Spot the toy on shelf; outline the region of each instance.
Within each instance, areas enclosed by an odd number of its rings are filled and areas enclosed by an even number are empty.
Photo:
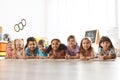
[[[6,55],[6,50],[7,42],[1,41],[0,42],[0,57],[2,57]]]

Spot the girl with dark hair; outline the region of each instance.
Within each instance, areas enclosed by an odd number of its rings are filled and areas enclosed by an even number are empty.
[[[116,58],[116,54],[115,49],[109,37],[105,36],[102,36],[99,43],[99,48],[98,49],[99,55],[98,56],[100,60],[111,59],[115,59]]]
[[[62,45],[59,39],[53,39],[51,42],[51,44],[48,48],[47,52],[49,52],[49,58],[52,59],[65,59],[66,49],[67,49],[65,45],[63,43]]]

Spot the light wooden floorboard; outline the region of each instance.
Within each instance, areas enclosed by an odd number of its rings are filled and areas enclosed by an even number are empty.
[[[0,80],[120,80],[120,59],[118,58],[115,60],[100,61],[96,60],[85,61],[75,60],[69,60],[59,59],[55,60],[41,59],[26,59],[28,60],[20,59],[0,59]]]

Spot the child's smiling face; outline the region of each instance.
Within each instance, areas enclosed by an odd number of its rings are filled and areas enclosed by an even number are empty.
[[[54,40],[53,42],[52,40],[51,46],[54,51],[56,51],[58,48],[60,44],[61,43],[56,40]]]
[[[19,39],[18,39],[16,40],[15,41],[15,45],[17,50],[20,50],[24,48],[24,44],[23,40]]]
[[[14,42],[12,41],[13,42],[9,42],[7,45],[7,49],[12,50],[14,49]]]
[[[28,46],[28,48],[32,51],[34,51],[37,45],[35,41],[29,41]]]
[[[108,41],[103,41],[105,42],[101,42],[101,44],[100,44],[104,51],[107,51],[108,50],[110,46],[110,42]]]
[[[72,47],[76,45],[76,42],[74,38],[70,38],[68,42],[68,44],[71,48]]]
[[[83,49],[88,50],[90,48],[91,44],[91,43],[88,39],[84,39],[82,42],[82,45]]]
[[[42,45],[38,45],[39,49],[44,52],[45,50],[45,44],[40,44]]]

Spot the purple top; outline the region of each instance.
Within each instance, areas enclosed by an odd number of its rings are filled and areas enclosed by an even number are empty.
[[[76,45],[73,51],[71,50],[69,46],[67,46],[67,53],[71,56],[76,56],[76,55],[79,51],[79,46]]]

